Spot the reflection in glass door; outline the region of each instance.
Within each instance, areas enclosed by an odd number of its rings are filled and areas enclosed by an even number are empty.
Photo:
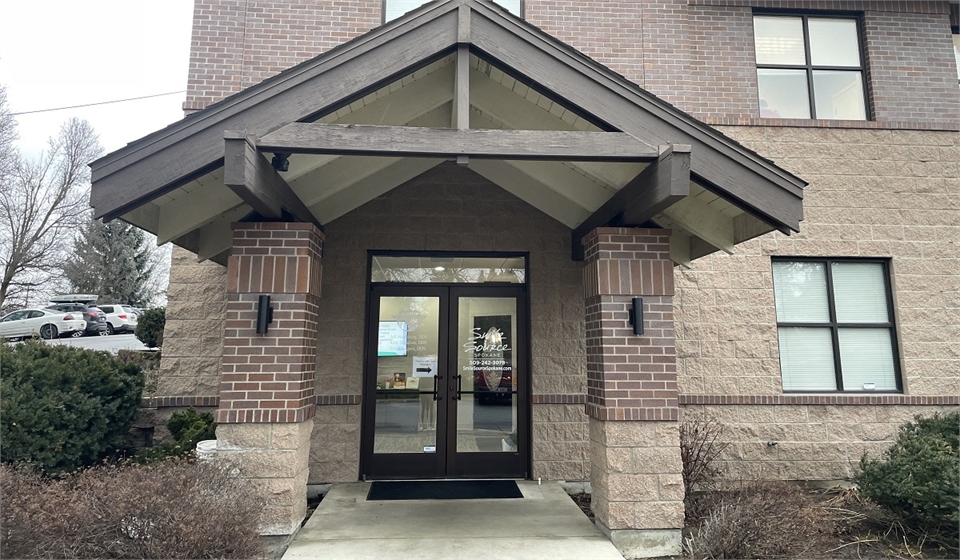
[[[526,324],[523,286],[373,286],[368,330],[367,371],[364,402],[363,473],[374,478],[493,477],[523,477],[527,471],[528,437],[525,421],[526,407]]]

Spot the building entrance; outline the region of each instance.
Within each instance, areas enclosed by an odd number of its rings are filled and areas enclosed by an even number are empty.
[[[440,284],[372,283],[368,319],[361,470],[366,478],[522,477],[528,472],[529,456],[527,310],[525,286],[519,283],[493,282],[456,285]]]

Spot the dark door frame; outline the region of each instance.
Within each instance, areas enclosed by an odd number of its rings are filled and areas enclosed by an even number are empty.
[[[529,478],[532,468],[532,378],[530,301],[529,292],[529,253],[484,253],[388,252],[368,251],[368,285],[365,310],[365,327],[362,395],[360,472],[363,479],[472,478]],[[373,454],[376,417],[376,378],[379,301],[380,296],[411,296],[440,297],[438,344],[438,362],[445,364],[444,380],[436,389],[445,389],[437,408],[438,433],[443,428],[447,434],[444,441],[437,441],[437,454]],[[517,346],[513,359],[515,368],[525,373],[517,381],[517,411],[518,451],[516,455],[505,453],[468,453],[470,461],[457,461],[456,444],[457,428],[449,425],[448,405],[457,392],[457,384],[451,377],[457,367],[456,336],[452,336],[458,310],[453,308],[459,297],[515,297],[517,302]],[[525,284],[501,283],[468,284],[428,283],[373,283],[369,281],[373,255],[403,256],[482,257],[523,257],[526,263]]]

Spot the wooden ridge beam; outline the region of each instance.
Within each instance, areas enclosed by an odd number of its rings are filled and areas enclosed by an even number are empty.
[[[689,195],[690,191],[690,145],[685,145],[663,146],[658,160],[650,164],[640,174],[621,189],[601,207],[578,226],[572,233],[572,259],[581,262],[584,258],[582,240],[593,229],[615,223],[619,226],[638,226]]]
[[[318,123],[291,123],[258,139],[257,146],[260,151],[273,152],[404,157],[454,158],[458,156],[493,159],[564,161],[649,161],[658,158],[657,152],[634,137],[624,133],[535,130],[469,130],[391,126],[322,124]]]
[[[322,226],[309,209],[266,158],[256,148],[256,138],[243,132],[227,131],[225,135],[224,184],[262,216],[267,219],[284,220],[291,216],[299,221],[312,223],[322,230]]]

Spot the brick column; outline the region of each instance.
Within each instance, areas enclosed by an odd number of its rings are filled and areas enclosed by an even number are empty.
[[[267,535],[293,534],[305,516],[310,437],[315,413],[314,381],[316,376],[317,312],[321,281],[321,257],[323,234],[311,223],[234,223],[233,247],[227,269],[227,300],[219,409],[217,413],[217,457],[230,461],[263,492],[267,502],[261,520],[261,533]],[[256,334],[257,307],[259,295],[270,295],[273,318],[266,334]]]
[[[597,228],[583,240],[585,251],[584,282],[586,314],[587,374],[587,413],[589,417],[592,500],[597,525],[627,558],[679,555],[684,516],[682,471],[679,446],[677,378],[673,313],[674,282],[668,230],[631,228]],[[644,335],[635,336],[628,315],[634,297],[643,297]]]

